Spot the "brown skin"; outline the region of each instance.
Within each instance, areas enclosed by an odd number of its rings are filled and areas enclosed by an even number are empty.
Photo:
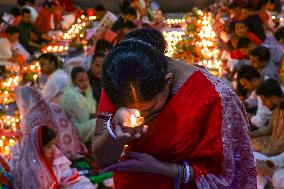
[[[266,66],[267,62],[259,61],[261,60],[257,59],[259,58],[251,55],[250,56],[251,65],[255,68],[259,70],[261,70]]]
[[[89,80],[88,76],[86,72],[80,72],[82,73],[78,73],[76,76],[75,80],[72,81],[73,85],[77,87],[80,87],[78,88],[82,91],[86,91],[88,89],[89,85]]]
[[[54,147],[56,143],[56,141],[54,138],[52,141],[47,144],[47,145],[43,147],[43,154],[46,159],[50,162],[52,162],[54,158]]]
[[[106,11],[97,11],[95,16],[96,16],[97,21],[98,20],[102,20],[103,16],[104,17],[106,13]]]
[[[241,23],[237,23],[235,26],[235,33],[236,33],[238,37],[246,37],[248,30],[248,29],[245,24]]]
[[[91,66],[91,71],[93,75],[97,78],[101,78],[102,70],[102,68],[104,60],[105,57],[101,57],[99,56],[94,59],[93,60]]]
[[[10,35],[9,33],[7,37],[8,39],[11,43],[18,42],[19,38],[19,33],[15,33]]]
[[[250,81],[246,79],[242,78],[240,80],[240,84],[247,90],[250,92],[251,92],[257,89],[257,88],[260,84],[261,83],[261,79],[259,79],[255,78]]]
[[[260,97],[264,106],[268,107],[270,110],[274,110],[278,105],[279,107],[279,105],[281,101],[281,97],[275,96],[274,95],[270,97],[260,96]]]
[[[41,68],[41,72],[46,75],[48,76],[52,74],[57,69],[54,62],[50,62],[49,60],[43,58],[39,60],[39,61]]]

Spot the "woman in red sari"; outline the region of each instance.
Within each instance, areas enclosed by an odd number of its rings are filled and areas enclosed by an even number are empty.
[[[180,62],[173,61],[162,54],[162,50],[143,41],[135,39],[127,39],[112,49],[107,56],[104,65],[102,78],[104,90],[101,98],[93,147],[98,164],[103,167],[107,167],[104,171],[114,171],[115,188],[155,189],[160,188],[166,189],[175,188],[256,188],[255,168],[248,133],[248,126],[244,108],[239,99],[223,81],[213,76],[208,72]],[[143,124],[133,129],[129,127],[130,114],[134,112],[136,108],[145,118],[147,126]],[[125,145],[129,145],[123,158],[119,161]]]

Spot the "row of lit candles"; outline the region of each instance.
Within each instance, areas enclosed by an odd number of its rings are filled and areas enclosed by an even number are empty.
[[[163,33],[163,37],[164,35],[166,42],[167,40],[167,50],[166,55],[170,57],[174,54],[176,48],[176,44],[180,41],[182,40],[182,36],[186,35],[184,31],[164,31]]]
[[[168,19],[167,18],[166,23],[170,25],[173,24],[181,24],[186,22],[187,21],[183,18],[178,18],[180,19]]]
[[[7,155],[9,155],[11,148],[15,143],[15,138],[13,137],[10,138],[5,136],[2,136],[0,139],[0,154],[2,154],[6,156]]]

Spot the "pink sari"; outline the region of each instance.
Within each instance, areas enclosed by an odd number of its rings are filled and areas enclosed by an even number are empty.
[[[55,175],[52,170],[51,166],[44,157],[42,152],[43,146],[42,148],[41,133],[41,127],[35,127],[29,135],[24,136],[20,142],[12,149],[11,154],[11,159],[12,169],[11,173],[13,178],[13,184],[14,188],[21,189],[53,189],[60,188],[60,185],[57,180]]]
[[[85,153],[85,149],[83,145],[79,141],[78,134],[76,130],[71,123],[67,118],[65,114],[60,107],[54,104],[49,104],[45,101],[40,92],[35,89],[31,87],[18,87],[16,90],[16,102],[22,117],[20,125],[21,127],[21,132],[25,135],[31,134],[30,133],[33,128],[45,125],[52,129],[56,133],[57,139],[57,147],[63,152],[65,156],[71,159],[77,158],[81,154]]]

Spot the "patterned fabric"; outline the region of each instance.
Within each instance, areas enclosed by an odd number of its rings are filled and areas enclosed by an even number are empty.
[[[78,91],[71,83],[70,85],[65,88],[64,93],[61,99],[61,106],[77,129],[80,139],[81,142],[87,142],[94,133],[96,124],[96,119],[90,116],[96,114],[96,108],[97,104],[93,97],[91,87],[89,87],[85,93],[85,96]]]
[[[11,154],[11,162],[13,169],[10,171],[14,179],[13,183],[13,187],[19,189],[54,189],[58,188],[59,184],[57,181],[56,177],[52,171],[52,169],[43,156],[42,152],[41,131],[41,127],[36,127],[32,129],[30,134],[21,139],[21,141],[12,149]]]
[[[31,87],[18,87],[16,90],[16,102],[22,117],[20,125],[21,131],[24,135],[28,135],[33,128],[45,125],[54,130],[57,135],[57,145],[59,148],[68,158],[73,159],[77,157],[81,154],[85,152],[85,150],[82,144],[80,144],[77,132],[74,127],[67,118],[65,114],[59,106],[54,104],[49,104],[45,101],[40,92],[35,89]]]
[[[236,188],[249,189],[256,188],[256,173],[252,151],[251,149],[245,110],[239,99],[225,82],[215,77],[206,71],[197,71],[186,82],[173,97],[155,120],[149,124],[149,128],[147,134],[141,139],[129,145],[129,150],[145,153],[149,153],[161,161],[172,162],[180,162],[183,160],[188,160],[193,168],[195,177],[195,184],[182,185],[181,188],[198,188],[202,189],[213,188],[219,189],[224,188]],[[138,189],[146,188],[150,189],[159,188],[168,189],[173,188],[173,179],[160,175],[141,173],[115,172],[114,177],[115,187],[118,189],[133,188]],[[108,98],[102,96],[101,101],[100,108],[106,110],[103,100]]]
[[[80,176],[77,170],[70,168],[71,162],[64,156],[60,150],[53,146],[53,161],[51,162],[46,160],[43,154],[43,148],[41,138],[41,127],[37,127],[32,129],[31,133],[20,141],[15,147],[12,151],[11,155],[12,165],[13,165],[12,174],[15,179],[13,185],[16,189],[57,189],[61,188],[68,189],[95,189],[95,187],[86,177]]]
[[[268,126],[272,128],[272,134],[270,135],[258,137],[254,139],[252,139],[252,145],[254,150],[262,153],[268,156],[275,155],[282,153],[284,150],[284,111],[278,108],[273,111],[272,118]]]

